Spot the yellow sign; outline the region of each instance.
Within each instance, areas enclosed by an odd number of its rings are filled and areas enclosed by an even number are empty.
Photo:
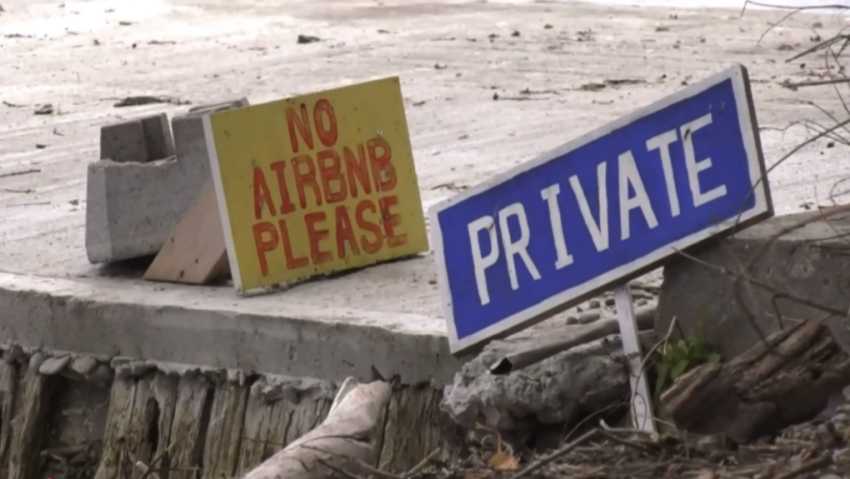
[[[322,92],[213,114],[204,119],[205,133],[235,289],[248,291],[310,276],[361,267],[428,250],[428,242],[398,77],[390,78]]]

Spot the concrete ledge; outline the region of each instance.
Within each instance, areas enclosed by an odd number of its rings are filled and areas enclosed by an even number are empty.
[[[842,213],[825,220],[816,221],[783,236],[766,248],[753,265],[750,275],[785,291],[845,311],[850,303],[850,215]],[[655,331],[664,336],[674,316],[687,334],[697,330],[703,317],[705,338],[728,360],[760,341],[760,337],[749,321],[733,291],[733,278],[687,259],[681,259],[665,267]],[[804,213],[773,218],[746,230],[733,237],[706,247],[694,253],[701,260],[736,271],[773,237],[785,229],[812,219],[817,213]],[[765,335],[780,329],[780,315],[786,324],[798,320],[823,318],[824,312],[781,297],[773,302],[775,294],[751,285],[744,285],[742,299],[755,316],[755,322]],[[850,323],[845,316],[827,319],[827,323],[844,349],[850,349]]]
[[[231,287],[195,287],[153,284],[135,280],[99,278],[73,280],[0,273],[0,342],[107,356],[124,356],[163,361],[247,370],[298,377],[315,377],[338,382],[350,375],[367,382],[378,376],[388,379],[397,377],[402,384],[430,383],[439,386],[449,383],[461,364],[449,352],[443,319],[425,316],[298,304],[297,296],[281,294],[247,299],[236,297]]]

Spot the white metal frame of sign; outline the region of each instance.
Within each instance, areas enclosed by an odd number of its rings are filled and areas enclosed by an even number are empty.
[[[765,169],[760,147],[754,109],[746,70],[741,64],[735,66],[582,136],[560,147],[488,180],[431,207],[428,214],[444,310],[447,318],[450,347],[453,354],[470,352],[486,340],[511,334],[546,318],[569,306],[567,302],[576,303],[622,284],[661,265],[664,260],[683,250],[712,237],[728,233],[736,226],[742,228],[773,215],[773,210],[765,175]],[[459,341],[454,323],[453,310],[446,266],[443,239],[438,214],[449,207],[510,180],[520,174],[563,156],[567,153],[651,114],[702,92],[728,79],[732,80],[750,177],[754,179],[751,192],[755,200],[754,207],[741,212],[740,216],[723,221],[671,243],[633,262],[620,266],[578,286],[566,290]]]

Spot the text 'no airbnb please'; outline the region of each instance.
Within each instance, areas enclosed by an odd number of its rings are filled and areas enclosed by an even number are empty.
[[[205,133],[209,147],[212,170],[235,289],[249,291],[301,278],[361,267],[428,250],[427,236],[398,78],[389,78],[210,115],[205,121]]]

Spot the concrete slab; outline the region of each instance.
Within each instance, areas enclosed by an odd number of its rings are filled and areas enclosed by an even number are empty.
[[[797,52],[811,44],[811,22],[821,21],[825,35],[846,25],[842,17],[796,16],[757,40],[784,12],[738,14],[738,10],[681,10],[642,8],[602,6],[575,2],[510,4],[498,2],[449,1],[415,4],[393,0],[381,2],[258,0],[248,6],[220,0],[162,0],[137,4],[108,0],[79,3],[56,0],[6,0],[0,34],[0,100],[0,234],[3,323],[0,338],[147,355],[153,359],[182,358],[333,377],[349,361],[351,369],[365,375],[372,365],[383,374],[400,373],[405,379],[444,378],[456,364],[442,354],[444,325],[430,257],[395,263],[305,285],[261,299],[241,300],[228,288],[194,288],[139,283],[140,270],[119,278],[111,268],[93,268],[88,262],[84,242],[86,168],[98,158],[99,126],[147,114],[183,112],[186,107],[172,102],[115,109],[116,101],[131,95],[160,95],[200,104],[246,95],[255,103],[389,75],[400,75],[424,207],[674,91],[739,61],[749,66],[768,164],[777,159],[807,133],[803,126],[777,131],[802,118],[819,118],[817,109],[800,106],[800,98],[816,102],[830,113],[843,108],[831,87],[789,91],[777,83],[826,74],[819,61],[785,64],[787,44]],[[850,171],[844,152],[820,142],[807,149],[771,177],[778,213],[792,212],[823,197],[830,184]],[[62,115],[32,115],[35,104],[55,104]],[[290,359],[286,347],[301,342],[314,345]],[[297,34],[317,35],[323,41],[298,45]],[[562,327],[562,317],[540,327]],[[416,358],[416,365],[403,365],[400,358]]]
[[[740,271],[743,266],[752,263],[749,276],[795,296],[843,311],[850,310],[850,213],[841,213],[824,220],[812,221],[820,214],[812,212],[774,218],[742,232],[734,237],[704,248],[694,254],[699,260],[732,271]],[[727,359],[737,356],[758,343],[761,338],[798,321],[823,318],[827,313],[742,281],[740,296],[733,287],[734,278],[688,259],[681,259],[665,268],[656,323],[656,334],[665,335],[674,316],[687,335],[702,329],[705,339]],[[841,345],[850,351],[850,327],[846,314],[831,316],[826,322]],[[782,232],[805,225],[786,234]]]

